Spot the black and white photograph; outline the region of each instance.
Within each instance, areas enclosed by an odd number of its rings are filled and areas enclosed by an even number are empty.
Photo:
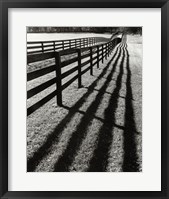
[[[27,95],[27,115],[26,138],[27,154],[25,154],[27,162],[27,172],[142,172],[142,67],[142,50],[142,27],[60,27],[48,26],[44,27],[40,26],[33,27],[28,26],[26,35],[27,57],[26,69],[27,73],[26,91]]]

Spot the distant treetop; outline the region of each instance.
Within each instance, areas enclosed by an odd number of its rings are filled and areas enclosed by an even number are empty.
[[[101,33],[111,33],[120,32],[124,32],[132,34],[142,34],[142,28],[140,27],[52,27],[48,26],[46,27],[27,27],[27,33],[60,33],[75,32],[79,32],[77,33],[84,32]]]

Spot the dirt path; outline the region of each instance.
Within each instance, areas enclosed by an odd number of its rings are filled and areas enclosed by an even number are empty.
[[[125,171],[142,171],[142,138],[141,134],[142,128],[142,68],[141,43],[137,43],[137,39],[130,38],[126,40],[124,39],[122,43],[114,49],[112,53],[105,63],[100,65],[98,70],[95,65],[94,76],[90,76],[88,72],[82,77],[83,87],[78,90],[76,82],[66,89],[63,93],[64,106],[59,108],[56,104],[56,98],[52,100],[28,118],[27,127],[27,144],[28,166],[28,171],[38,171],[42,172],[53,171],[87,171],[91,172],[100,171],[110,171],[114,172]]]

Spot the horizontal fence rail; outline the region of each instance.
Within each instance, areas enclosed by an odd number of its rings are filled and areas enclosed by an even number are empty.
[[[76,80],[78,80],[78,87],[80,88],[82,85],[82,75],[89,71],[90,71],[90,75],[93,75],[93,68],[96,64],[99,69],[99,63],[104,61],[104,59],[108,57],[116,45],[121,42],[121,38],[116,38],[112,40],[105,43],[88,47],[74,49],[70,49],[64,50],[57,52],[49,52],[45,53],[28,55],[27,58],[27,63],[30,64],[36,62],[40,62],[52,59],[52,65],[27,73],[27,81],[33,81],[46,75],[53,73],[55,74],[55,76],[43,83],[32,88],[27,91],[27,99],[32,97],[43,91],[53,85],[56,85],[56,89],[43,98],[39,101],[34,104],[27,109],[27,115],[29,115],[38,109],[54,97],[57,96],[57,104],[62,107],[62,91],[72,84]],[[66,78],[70,78],[66,82],[62,83]],[[71,78],[72,73],[75,75]]]
[[[66,40],[47,41],[43,41],[27,42],[27,54],[33,54],[49,52],[54,51],[59,51],[74,48],[82,48],[91,46],[95,45],[99,43],[108,42],[109,40],[108,38],[100,37],[91,37],[87,38],[82,38]]]

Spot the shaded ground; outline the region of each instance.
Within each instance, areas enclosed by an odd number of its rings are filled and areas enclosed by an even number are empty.
[[[119,46],[114,49],[110,56],[99,68],[94,67],[93,76],[90,76],[89,72],[82,76],[83,87],[78,90],[77,81],[63,91],[63,107],[58,107],[55,98],[39,109],[27,118],[27,143],[28,171],[39,171],[43,172],[52,171],[110,171],[114,172],[125,171],[142,171],[142,138],[141,134],[142,130],[142,39],[138,36],[128,36]]]

